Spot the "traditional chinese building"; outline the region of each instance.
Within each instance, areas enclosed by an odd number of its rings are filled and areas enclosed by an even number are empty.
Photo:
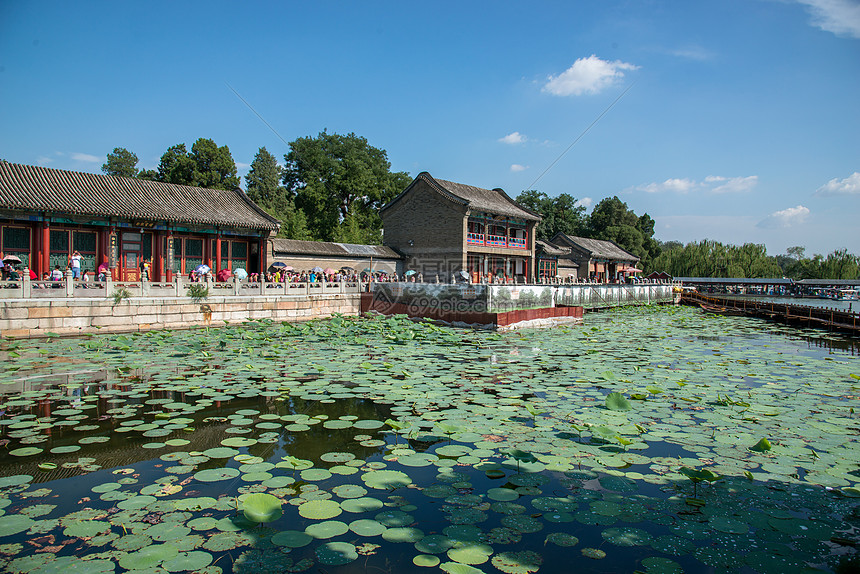
[[[426,281],[435,276],[447,282],[464,270],[474,283],[489,278],[521,282],[534,281],[535,227],[542,217],[518,204],[501,189],[490,190],[433,178],[428,172],[421,172],[406,189],[380,210],[384,231],[384,244],[404,255],[406,269],[422,273]]]
[[[14,255],[40,275],[57,267],[65,270],[71,254],[77,251],[82,255],[82,270],[94,272],[102,262],[108,262],[115,280],[139,280],[143,262],[149,259],[151,280],[170,280],[175,273],[188,274],[200,264],[207,264],[214,270],[244,268],[250,272],[260,272],[266,269],[267,240],[279,229],[279,222],[251,201],[243,191],[208,189],[143,180],[61,170],[0,162],[0,253]]]
[[[268,260],[270,264],[278,262],[298,270],[309,270],[315,267],[330,268],[337,270],[347,267],[359,273],[366,272],[403,273],[402,257],[389,247],[378,245],[367,245],[274,238],[269,243],[271,250]]]
[[[568,235],[563,233],[557,233],[550,242],[557,246],[570,248],[569,256],[578,266],[578,277],[583,280],[606,282],[622,281],[628,276],[642,271],[636,268],[639,258],[611,241],[601,240]]]

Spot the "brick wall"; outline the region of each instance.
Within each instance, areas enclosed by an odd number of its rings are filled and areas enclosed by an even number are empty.
[[[405,255],[404,269],[413,269],[423,274],[425,281],[434,281],[436,273],[444,283],[450,281],[451,273],[465,267],[466,207],[447,200],[422,180],[418,180],[409,192],[394,205],[383,213],[384,243]]]
[[[329,317],[336,313],[350,316],[359,315],[360,297],[358,293],[299,297],[211,297],[202,304],[193,304],[186,298],[132,298],[115,305],[112,300],[74,299],[52,300],[14,300],[0,301],[0,337],[37,337],[52,333],[67,335],[102,332],[131,332],[165,328],[177,329],[210,326],[223,326],[228,323],[239,323],[249,320],[267,319],[290,322]]]

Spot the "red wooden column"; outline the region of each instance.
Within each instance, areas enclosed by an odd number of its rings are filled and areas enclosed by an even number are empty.
[[[216,273],[222,269],[222,244],[220,235],[215,238],[215,260],[216,264],[215,268],[212,272]]]
[[[49,223],[43,220],[41,230],[41,265],[39,271],[40,276],[46,272],[50,272],[50,230]]]
[[[164,257],[164,252],[163,237],[161,232],[154,230],[153,233],[153,254],[154,254],[150,271],[150,281],[163,281]]]
[[[212,237],[207,235],[203,235],[203,263],[211,268],[213,267],[211,243],[212,243]],[[212,269],[213,273],[217,270]]]

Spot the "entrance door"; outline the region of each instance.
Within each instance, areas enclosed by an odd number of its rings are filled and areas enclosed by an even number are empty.
[[[120,280],[127,281],[137,281],[141,279],[142,272],[141,271],[142,265],[145,260],[151,260],[152,254],[152,234],[148,233],[128,232],[122,232],[121,237],[119,275],[120,273]]]
[[[127,281],[136,281],[140,280],[140,267],[142,260],[142,248],[143,236],[141,233],[127,232],[122,232],[121,238],[120,280]]]

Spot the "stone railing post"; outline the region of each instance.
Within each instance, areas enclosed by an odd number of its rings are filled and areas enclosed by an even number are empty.
[[[22,298],[29,299],[31,296],[31,288],[32,288],[30,276],[30,271],[28,267],[24,267],[22,271]]]
[[[105,293],[105,297],[108,298],[112,296],[113,286],[112,276],[109,269],[105,273],[105,279],[104,283]]]
[[[66,297],[74,297],[74,279],[72,271],[68,268],[65,273],[65,293]]]
[[[233,281],[233,293],[236,297],[240,294],[241,284],[241,280],[234,276]]]
[[[151,282],[145,278],[145,277],[142,273],[140,283],[140,290],[141,296],[149,296],[151,291]]]
[[[258,284],[259,295],[265,295],[266,281],[266,280],[261,273],[261,275]]]
[[[182,296],[182,279],[180,275],[176,275],[174,278],[174,294],[177,298]]]

